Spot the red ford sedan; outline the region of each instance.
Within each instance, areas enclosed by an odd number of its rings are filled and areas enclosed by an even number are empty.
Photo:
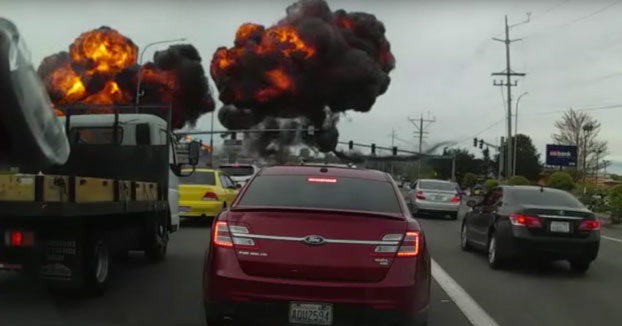
[[[373,170],[363,170],[326,166],[277,166],[263,169],[246,185],[230,209],[223,212],[214,220],[211,245],[206,254],[204,274],[204,300],[207,323],[211,326],[237,324],[264,325],[426,325],[431,277],[429,256],[424,235],[419,224],[410,214],[397,186],[388,174]]]

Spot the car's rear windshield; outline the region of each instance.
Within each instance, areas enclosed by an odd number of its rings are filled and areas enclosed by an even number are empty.
[[[456,186],[450,183],[433,181],[420,181],[419,184],[419,189],[430,190],[451,191],[456,191]]]
[[[578,208],[585,207],[580,201],[570,194],[562,191],[553,190],[545,188],[542,191],[538,188],[534,189],[513,189],[511,193],[512,200],[519,204],[526,205],[549,206],[560,206]]]
[[[181,177],[179,183],[182,184],[190,184],[211,185],[215,185],[215,177],[213,172],[203,172],[195,171],[192,175],[183,177]]]
[[[254,168],[251,166],[221,166],[218,168],[231,176],[252,176],[254,173]]]
[[[287,207],[350,210],[390,213],[401,213],[397,196],[390,182],[351,178],[316,177],[298,176],[259,176],[254,179],[238,203],[239,207],[252,206]]]

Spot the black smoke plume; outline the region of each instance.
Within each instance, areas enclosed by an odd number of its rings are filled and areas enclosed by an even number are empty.
[[[262,154],[271,153],[265,148],[290,144],[292,139],[317,148],[324,153],[335,149],[339,134],[337,127],[338,116],[345,111],[369,112],[377,97],[385,93],[390,83],[389,73],[395,66],[395,60],[390,51],[390,45],[386,38],[384,25],[373,15],[365,13],[349,13],[344,10],[332,12],[324,0],[301,0],[288,7],[286,17],[270,28],[252,24],[243,24],[238,31],[232,48],[219,48],[214,55],[211,64],[211,74],[219,91],[219,98],[224,104],[219,113],[219,119],[226,128],[233,129],[263,128],[267,124],[274,125],[273,119],[294,119],[302,131],[310,124],[317,130],[312,137],[303,132],[299,137],[278,137],[270,133],[260,134],[253,142],[253,149]]]

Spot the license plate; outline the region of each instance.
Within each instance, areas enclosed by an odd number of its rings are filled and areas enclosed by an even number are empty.
[[[333,317],[333,309],[332,304],[318,303],[309,303],[291,302],[289,310],[289,322],[295,324],[320,325],[332,325]]]
[[[570,227],[569,222],[552,221],[550,224],[550,231],[553,232],[569,233],[570,231]]]
[[[179,206],[179,211],[182,212],[190,212],[191,208],[187,206],[181,206],[180,208]]]
[[[443,201],[445,198],[442,196],[433,196],[432,199],[436,201]]]

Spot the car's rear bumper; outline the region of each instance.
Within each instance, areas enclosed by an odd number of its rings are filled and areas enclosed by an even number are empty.
[[[530,257],[542,257],[552,259],[561,259],[591,261],[597,258],[600,242],[600,234],[598,231],[590,233],[588,236],[580,238],[557,236],[538,236],[530,234],[526,228],[507,225],[504,232],[505,244],[499,249],[511,256]]]
[[[335,308],[335,320],[347,319],[340,311],[348,311],[348,307],[358,311],[378,311],[389,314],[393,312],[397,316],[412,316],[422,314],[429,308],[431,278],[429,256],[424,248],[418,258],[401,259],[394,261],[383,280],[378,282],[339,282],[316,280],[288,279],[249,275],[242,270],[234,253],[230,248],[211,247],[208,251],[204,272],[204,302],[217,304],[212,310],[218,312],[223,310],[217,306],[223,304],[230,309],[229,302],[264,303],[279,304],[287,308],[289,302],[321,302],[333,304]],[[260,307],[269,312],[269,307],[259,305],[237,306],[235,313],[247,316],[249,313],[242,312],[244,307]],[[287,322],[287,313],[278,312],[276,322]],[[267,323],[271,325],[279,325],[274,323]]]
[[[460,203],[449,203],[435,202],[416,200],[414,206],[416,211],[422,213],[457,213],[460,207]]]
[[[213,217],[217,215],[223,209],[224,203],[223,201],[183,201],[179,200],[179,217]]]
[[[266,301],[262,302],[240,301],[227,301],[215,302],[205,302],[206,320],[215,322],[226,321],[233,325],[268,325],[272,326],[293,325],[289,323],[289,301]],[[427,318],[428,308],[414,313],[405,313],[393,310],[386,310],[366,308],[343,304],[333,304],[333,316],[332,325],[337,326],[352,326],[356,325],[365,326],[379,326],[383,325],[398,326],[425,325]]]

